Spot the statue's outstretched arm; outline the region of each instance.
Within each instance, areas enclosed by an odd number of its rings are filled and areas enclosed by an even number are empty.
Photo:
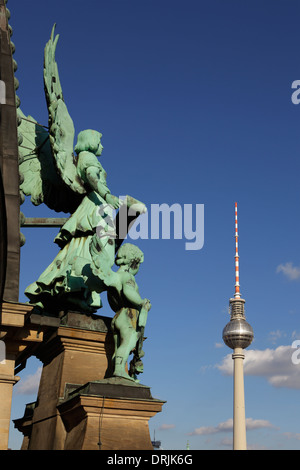
[[[110,194],[110,191],[105,183],[101,182],[100,179],[99,168],[91,166],[89,167],[88,167],[85,173],[86,173],[86,178],[92,190],[96,191],[101,197],[105,199],[107,194]]]
[[[109,204],[114,208],[117,209],[119,206],[119,199],[115,196],[111,195],[110,191],[106,184],[106,183],[100,181],[100,176],[98,167],[91,166],[87,168],[86,173],[86,178],[91,188],[99,194]]]

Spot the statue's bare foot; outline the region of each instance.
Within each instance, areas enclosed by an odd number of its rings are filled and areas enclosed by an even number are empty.
[[[128,375],[125,371],[115,371],[113,374],[114,377],[121,377],[131,381],[136,382],[136,380]]]

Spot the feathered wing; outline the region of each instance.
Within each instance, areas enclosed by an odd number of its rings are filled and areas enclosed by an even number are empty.
[[[77,208],[81,201],[83,196],[72,191],[62,180],[57,171],[53,157],[49,140],[49,135],[46,129],[37,123],[35,119],[30,116],[26,117],[19,107],[18,114],[21,121],[18,131],[22,136],[22,141],[19,146],[20,164],[19,169],[21,178],[20,189],[24,195],[31,196],[31,200],[34,205],[38,205],[45,203],[49,208],[59,212],[71,213]]]
[[[55,53],[59,35],[54,36],[55,28],[55,24],[52,30],[50,39],[46,44],[44,56],[44,84],[49,116],[49,137],[55,164],[58,172],[62,179],[70,189],[80,194],[85,194],[86,192],[82,181],[77,174],[73,153],[75,132],[73,123],[64,100],[60,82],[57,64],[55,58]]]
[[[106,248],[107,243],[107,239],[102,239],[98,237],[97,233],[95,233],[92,238],[90,244],[90,252],[93,262],[91,266],[92,271],[94,275],[98,277],[104,284],[107,288],[112,287],[120,291],[122,287],[120,279],[117,273],[112,270],[112,267],[114,263],[114,257],[109,256],[109,254]]]

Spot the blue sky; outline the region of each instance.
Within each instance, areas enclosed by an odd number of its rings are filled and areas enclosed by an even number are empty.
[[[222,329],[229,320],[228,299],[234,294],[234,202],[238,201],[241,293],[246,300],[246,317],[254,329],[255,339],[245,354],[245,386],[248,447],[252,449],[300,449],[299,400],[300,366],[292,363],[292,342],[300,337],[299,285],[300,281],[300,185],[300,107],[292,103],[292,81],[300,79],[299,40],[299,3],[289,0],[261,0],[161,1],[113,0],[80,2],[75,0],[44,2],[33,0],[29,2],[9,2],[18,69],[16,75],[20,82],[18,93],[23,111],[46,125],[48,118],[43,89],[43,50],[55,21],[60,35],[57,58],[64,96],[77,131],[91,127],[102,132],[104,149],[101,160],[108,175],[108,184],[113,194],[135,196],[149,207],[153,204],[205,204],[205,240],[202,250],[186,251],[185,240],[135,240],[146,256],[137,278],[141,295],[151,299],[152,305],[146,329],[143,383],[151,387],[153,396],[167,401],[162,412],[150,421],[151,436],[161,440],[163,449],[184,449],[188,440],[192,449],[230,449],[232,445],[232,383],[230,350],[222,343]],[[20,301],[26,301],[23,291],[51,262],[58,252],[53,240],[58,230],[23,229],[26,239],[21,261]],[[12,419],[22,417],[25,403],[36,399],[36,378],[41,364],[33,357],[20,375],[21,379],[14,389]],[[28,200],[21,208],[27,217],[55,215],[42,206],[35,208]],[[12,428],[10,436],[10,448],[20,448],[22,436]],[[113,316],[105,300],[101,315]]]

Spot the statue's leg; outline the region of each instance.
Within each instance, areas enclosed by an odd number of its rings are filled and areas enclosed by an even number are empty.
[[[136,345],[138,338],[138,334],[134,326],[134,322],[132,322],[131,311],[130,309],[126,309],[124,308],[119,314],[114,323],[114,328],[118,329],[119,335],[119,346],[115,352],[115,362],[114,375],[124,377],[128,379],[135,380],[129,376],[125,369],[129,355]]]
[[[115,356],[118,349],[120,343],[119,342],[119,335],[117,331],[115,331],[113,332],[114,348],[114,353],[112,357],[114,361],[115,360]]]
[[[140,328],[138,328],[137,335],[138,339],[135,348],[133,358],[130,363],[129,371],[129,375],[135,379],[138,383],[137,376],[137,375],[143,372],[143,365],[142,358],[145,354],[143,350],[142,350],[144,335],[144,327]]]

